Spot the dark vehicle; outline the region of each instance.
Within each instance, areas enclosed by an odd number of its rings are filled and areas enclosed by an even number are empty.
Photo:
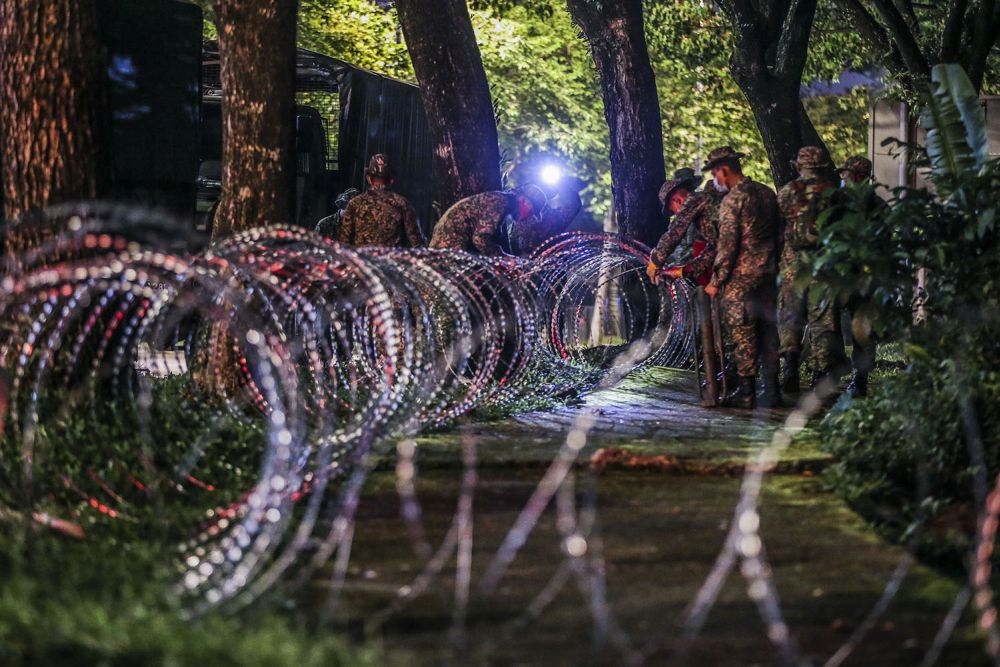
[[[199,6],[173,0],[103,0],[99,3],[101,32],[107,54],[111,108],[110,116],[112,195],[116,199],[163,207],[193,221],[195,228],[208,232],[211,213],[221,191],[222,128],[220,67],[216,42],[203,42],[203,16]],[[413,201],[425,226],[431,221],[431,139],[417,86],[381,76],[321,54],[299,49],[297,55],[296,96],[296,221],[310,229],[320,219],[333,212],[336,195],[350,187],[363,189],[363,171],[371,153],[387,153],[398,167],[398,190]]]

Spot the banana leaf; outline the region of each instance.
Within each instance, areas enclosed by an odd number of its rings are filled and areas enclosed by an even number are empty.
[[[944,186],[949,177],[954,178],[971,171],[979,171],[988,159],[988,140],[984,113],[979,98],[963,69],[957,64],[944,64],[933,67],[931,93],[921,120],[927,131],[926,148],[932,167],[932,172],[939,187]]]

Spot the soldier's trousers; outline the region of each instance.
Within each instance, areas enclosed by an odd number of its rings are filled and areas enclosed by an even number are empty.
[[[862,330],[862,323],[856,316],[857,312],[865,303],[864,299],[858,295],[854,295],[850,299],[845,310],[850,325],[849,336],[843,337],[849,340],[852,346],[851,360],[854,371],[866,375],[874,369],[876,354],[876,345],[871,330]]]
[[[829,301],[825,302],[817,296],[818,290],[811,290],[806,294],[809,303],[808,322],[808,335],[809,347],[808,364],[811,370],[817,373],[823,373],[834,371],[846,362],[842,331],[840,326],[841,308],[836,304]]]
[[[794,283],[795,274],[794,266],[787,263],[783,263],[781,283],[778,294],[778,322],[780,346],[780,354],[785,355],[791,354],[800,355],[802,351],[805,328],[807,320],[808,307],[807,298],[804,290],[797,288]]]
[[[776,275],[764,275],[756,285],[731,282],[725,286],[721,302],[723,320],[733,346],[733,355],[737,372],[741,377],[753,377],[757,375],[758,358],[765,376],[777,374],[779,341],[776,323],[777,298]]]

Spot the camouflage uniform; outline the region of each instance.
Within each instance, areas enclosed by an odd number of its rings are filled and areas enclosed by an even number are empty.
[[[339,242],[355,246],[421,247],[427,244],[418,222],[416,211],[406,198],[389,190],[383,186],[372,186],[369,190],[351,199],[344,211],[338,230],[337,238]]]
[[[784,240],[781,257],[781,284],[779,294],[779,326],[781,354],[797,358],[802,349],[803,335],[807,318],[810,344],[810,367],[817,372],[824,372],[834,365],[843,352],[833,309],[824,307],[814,299],[810,302],[808,290],[796,284],[796,275],[801,254],[816,251],[818,238],[816,224],[821,213],[830,206],[833,184],[819,179],[801,177],[784,186],[777,195],[784,226]]]
[[[718,239],[711,285],[720,289],[723,320],[734,345],[734,357],[738,374],[745,378],[756,376],[757,358],[761,358],[765,376],[777,370],[778,342],[775,322],[777,261],[780,214],[774,192],[765,186],[745,176],[724,198],[720,206]]]
[[[850,175],[862,182],[868,181],[872,177],[873,171],[873,165],[870,159],[863,156],[856,155],[848,158],[845,163],[844,167],[839,170],[842,177]]]
[[[852,294],[846,305],[847,314],[851,320],[850,335],[846,337],[852,345],[851,361],[855,374],[848,389],[853,396],[864,396],[867,392],[867,377],[874,367],[876,355],[876,345],[870,331],[854,330],[861,320],[855,314],[867,304],[866,298],[860,294]],[[868,158],[861,156],[850,156],[843,167],[839,171],[847,184],[858,182],[863,183],[872,179],[873,169],[872,163]]]
[[[703,248],[697,256],[683,266],[684,275],[695,279],[707,273],[713,266],[716,254],[718,212],[722,198],[721,194],[714,190],[698,192],[690,194],[668,229],[661,237],[650,255],[650,260],[659,268],[663,267],[691,229],[693,233],[692,244],[703,244]]]
[[[460,250],[490,256],[503,254],[500,242],[500,229],[503,221],[507,215],[516,214],[517,206],[516,195],[508,192],[491,191],[470,196],[457,202],[444,213],[435,226],[430,243],[430,248]]]
[[[582,208],[582,203],[576,191],[558,193],[554,203],[547,206],[542,210],[541,221],[536,214],[512,223],[509,234],[510,249],[512,254],[523,257],[530,255],[548,239],[566,232],[573,220]]]

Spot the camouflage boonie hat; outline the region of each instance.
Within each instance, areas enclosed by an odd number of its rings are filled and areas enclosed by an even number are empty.
[[[861,156],[851,156],[846,161],[843,167],[837,171],[841,173],[848,172],[860,177],[863,180],[871,178],[873,169],[872,163],[868,158]]]
[[[365,172],[366,176],[374,178],[392,178],[394,175],[394,171],[387,157],[383,154],[375,154],[370,159],[368,167]]]
[[[658,194],[661,205],[665,207],[673,192],[679,188],[684,188],[691,192],[695,190],[702,181],[701,177],[697,176],[693,169],[687,168],[682,168],[675,171],[673,178],[666,180],[661,187]]]
[[[545,207],[548,200],[546,195],[538,186],[531,184],[527,184],[514,189],[512,194],[525,198],[530,202],[535,213],[540,214]]]
[[[792,165],[798,168],[813,169],[819,169],[827,166],[830,164],[823,149],[816,146],[806,146],[799,149],[796,159],[792,161]]]
[[[710,152],[702,171],[708,171],[714,168],[721,162],[725,160],[739,160],[748,156],[744,153],[736,152],[731,146],[724,146],[715,149]]]

